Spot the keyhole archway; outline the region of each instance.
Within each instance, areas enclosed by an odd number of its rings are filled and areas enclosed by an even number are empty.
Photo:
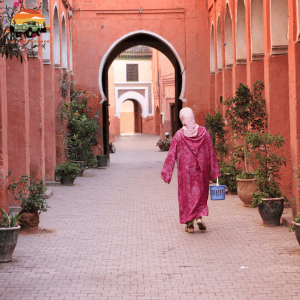
[[[102,98],[103,130],[103,135],[104,153],[109,157],[109,116],[108,109],[109,105],[108,88],[108,70],[113,62],[121,53],[130,48],[140,45],[144,45],[156,49],[164,54],[171,62],[175,70],[175,117],[173,121],[172,132],[173,136],[182,125],[179,118],[179,111],[182,107],[182,102],[187,102],[184,97],[185,91],[185,70],[182,61],[174,47],[164,38],[152,32],[140,30],[130,33],[124,36],[111,45],[109,49],[103,57],[100,65],[99,74],[99,87]]]

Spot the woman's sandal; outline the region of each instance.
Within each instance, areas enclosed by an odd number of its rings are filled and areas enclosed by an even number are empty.
[[[199,218],[197,219],[196,220],[197,224],[199,228],[199,230],[206,230],[206,225],[202,219],[203,218]]]
[[[194,226],[192,225],[190,226],[186,226],[185,231],[189,233],[194,233]]]

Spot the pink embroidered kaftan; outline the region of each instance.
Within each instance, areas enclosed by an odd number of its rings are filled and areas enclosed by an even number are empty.
[[[208,216],[208,208],[207,203],[209,191],[209,181],[221,176],[218,163],[212,143],[210,135],[205,128],[199,126],[198,133],[195,137],[188,137],[184,135],[184,129],[182,128],[177,131],[173,139],[167,156],[161,172],[161,177],[165,182],[170,183],[176,159],[177,160],[178,176],[178,195],[180,218],[180,223],[184,225],[187,221],[191,221],[202,216]]]

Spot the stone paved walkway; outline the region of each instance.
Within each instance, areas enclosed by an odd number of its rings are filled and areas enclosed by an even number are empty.
[[[0,299],[25,300],[41,299],[45,300],[90,299],[101,300],[124,299],[183,299],[187,300],[194,299],[264,299],[300,299],[300,248],[293,233],[289,233],[287,227],[264,228],[257,209],[245,208],[236,196],[227,196],[225,201],[209,201],[210,216],[204,219],[209,229],[205,232],[196,231],[193,235],[184,232],[184,225],[179,224],[177,196],[177,175],[175,171],[170,185],[165,184],[160,178],[160,173],[166,154],[155,147],[158,137],[138,135],[120,137],[116,143],[117,153],[111,155],[111,165],[106,169],[96,169],[86,170],[83,178],[77,178],[73,187],[53,187],[54,195],[48,202],[51,207],[47,213],[41,214],[41,227],[55,232],[32,235],[21,234],[11,263],[0,264]]]

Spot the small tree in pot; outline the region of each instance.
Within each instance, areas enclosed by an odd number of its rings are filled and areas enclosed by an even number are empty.
[[[47,203],[45,200],[44,195],[46,188],[42,180],[36,181],[36,179],[32,176],[25,174],[19,180],[13,179],[13,183],[8,185],[8,190],[14,195],[15,199],[19,202],[22,209],[19,214],[21,223],[22,223],[22,227],[34,228],[38,228],[39,221],[39,214],[43,211],[47,211]]]
[[[285,198],[282,194],[279,187],[280,173],[281,166],[287,164],[287,159],[282,155],[280,155],[279,151],[283,151],[282,147],[284,146],[285,140],[280,134],[274,135],[270,135],[269,133],[263,134],[256,132],[247,134],[246,140],[251,146],[252,154],[257,164],[257,168],[255,172],[255,177],[258,181],[259,191],[253,194],[252,206],[258,206],[260,214],[265,226],[276,226],[280,225],[280,219],[283,211]]]
[[[266,104],[262,94],[264,87],[263,82],[258,81],[254,84],[252,92],[247,86],[240,84],[238,87],[234,98],[225,100],[224,104],[228,106],[225,116],[232,130],[233,138],[238,142],[235,144],[234,155],[240,162],[244,161],[244,172],[237,176],[238,186],[237,188],[240,199],[244,202],[245,206],[251,206],[252,193],[257,190],[254,177],[254,173],[250,171],[251,159],[251,155],[248,143],[246,139],[247,134],[251,132],[263,132],[266,126]]]

